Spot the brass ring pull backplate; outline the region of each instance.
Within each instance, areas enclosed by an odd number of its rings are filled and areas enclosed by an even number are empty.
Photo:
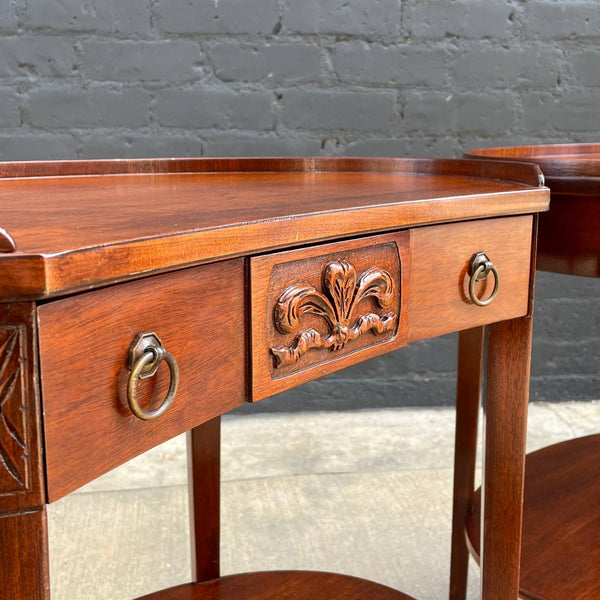
[[[471,259],[468,272],[470,277],[469,286],[469,295],[472,302],[476,305],[482,307],[489,305],[496,298],[500,285],[500,276],[495,266],[485,253],[478,251]],[[494,277],[494,287],[492,292],[488,298],[484,300],[479,298],[476,293],[475,286],[477,282],[485,280],[491,271]]]
[[[134,415],[142,420],[153,420],[164,414],[171,404],[176,394],[179,382],[179,370],[174,357],[164,349],[158,336],[152,332],[137,334],[129,349],[129,364],[130,372],[127,385],[127,397],[129,406]],[[167,364],[170,372],[170,382],[167,394],[160,406],[153,410],[146,410],[141,408],[137,399],[137,381],[154,375],[163,361]]]

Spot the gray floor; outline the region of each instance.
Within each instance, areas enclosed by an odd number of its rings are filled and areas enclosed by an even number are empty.
[[[350,573],[390,585],[422,600],[439,600],[447,596],[454,423],[453,409],[394,409],[387,410],[223,418],[222,571],[228,573],[262,569],[302,568]],[[181,436],[155,449],[49,507],[52,600],[126,599],[189,580],[185,441]],[[600,401],[557,405],[531,405],[529,421],[529,449],[570,438],[600,432]],[[477,599],[478,571],[472,568],[470,599]]]

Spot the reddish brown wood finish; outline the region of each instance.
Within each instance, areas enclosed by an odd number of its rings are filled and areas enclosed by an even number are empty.
[[[466,595],[469,552],[465,543],[464,532],[465,519],[472,509],[478,432],[478,415],[481,397],[481,384],[483,377],[483,363],[485,330],[482,326],[472,329],[461,331],[459,335],[458,356],[457,393],[456,420],[462,426],[456,428],[454,470],[453,513],[450,582],[450,599],[464,599]]]
[[[245,401],[245,351],[245,278],[243,260],[232,260],[99,290],[39,306],[40,354],[44,411],[48,495],[53,501],[153,446],[233,408]],[[136,334],[153,330],[179,364],[180,386],[173,404],[157,421],[142,421],[133,415],[127,403],[128,349]],[[155,376],[138,384],[139,394],[154,408],[162,401],[168,388],[169,372],[164,364]]]
[[[5,600],[49,600],[50,597],[46,510],[44,506],[31,511],[12,514],[0,514],[0,599]]]
[[[43,506],[45,498],[40,419],[40,406],[37,377],[37,330],[35,305],[27,302],[2,306],[0,313],[0,512],[15,512]]]
[[[401,273],[409,274],[410,251],[419,258],[419,270],[431,269],[429,249],[445,249],[433,242],[406,246],[406,229],[471,220],[461,231],[482,231],[476,220],[534,213],[549,206],[537,166],[477,161],[375,159],[186,159],[170,161],[110,161],[0,164],[0,228],[0,326],[23,324],[20,359],[24,372],[21,383],[27,394],[10,391],[10,410],[26,408],[27,452],[21,453],[30,476],[24,490],[0,489],[0,554],[3,582],[16,600],[47,599],[46,533],[39,439],[45,434],[45,462],[49,497],[53,500],[170,436],[197,426],[190,438],[195,577],[203,580],[218,574],[218,416],[243,401],[250,389],[245,381],[252,348],[246,333],[251,314],[246,288],[250,283],[245,261],[265,252],[343,239],[345,249],[372,246],[374,233],[391,232],[400,250]],[[483,600],[513,597],[518,573],[520,482],[522,455],[523,398],[527,388],[524,374],[509,372],[515,364],[528,364],[527,319],[493,326],[490,357],[498,359],[488,373],[490,404],[486,522]],[[162,592],[155,598],[243,594],[240,598],[407,599],[402,593],[371,583],[339,575],[285,573],[236,576]],[[181,385],[173,407],[155,423],[141,422],[129,413],[123,396],[128,346],[138,332],[155,331],[180,363]],[[470,314],[443,302],[467,304],[460,295],[467,258],[461,258],[455,272],[438,274],[408,301],[406,279],[400,282],[400,326],[394,339],[326,364],[340,366],[404,344],[408,302],[431,301],[427,290],[445,301],[428,305],[434,320],[416,309],[414,339],[443,332],[435,321],[451,317],[454,329],[472,326]],[[477,314],[481,323],[525,313],[520,294],[528,295],[530,262],[518,260],[507,263],[505,277],[519,307],[502,313],[501,303]],[[522,225],[495,230],[494,237],[522,230],[518,253],[531,246],[531,216],[505,221]],[[143,386],[148,396],[163,397],[167,370],[163,368]],[[43,380],[44,432],[39,421],[38,370]],[[315,378],[320,365],[289,376]],[[471,250],[472,242],[454,240],[454,251]],[[264,327],[265,307],[258,322],[252,321],[253,335]],[[252,286],[266,286],[266,279],[252,274]],[[36,307],[41,335],[36,346]],[[410,233],[426,240],[426,230]],[[499,433],[513,432],[507,441]],[[15,448],[9,456],[20,458]]]
[[[219,416],[191,430],[188,434],[188,484],[190,495],[190,524],[192,548],[192,578],[194,582],[202,582],[220,577],[220,416]]]
[[[527,456],[524,500],[521,588],[521,596],[533,600],[594,600],[600,597],[600,515],[598,509],[600,505],[600,434],[567,441],[544,448]],[[479,553],[480,517],[479,489],[477,490],[473,511],[466,520],[469,539],[475,553]]]
[[[449,596],[450,600],[465,600],[467,589],[469,547],[464,528],[465,519],[470,517],[473,511],[475,467],[477,450],[478,420],[483,378],[482,373],[485,350],[484,338],[485,332],[484,327],[461,332],[459,338],[459,348],[457,382],[456,428],[455,441],[453,510],[450,589]],[[534,267],[536,259],[537,214],[534,218],[531,251],[531,265],[527,314],[531,315],[533,307]]]
[[[476,159],[483,158],[494,160],[525,162],[531,162],[539,165],[545,177],[549,175],[553,177],[578,179],[588,177],[600,177],[600,144],[594,143],[577,143],[573,144],[555,144],[500,147],[470,150],[464,154],[466,158]]]
[[[19,303],[2,307],[0,311],[0,598],[14,600],[45,600],[49,599],[47,533],[41,436],[39,397],[37,382],[37,372],[35,304]]]
[[[146,274],[233,256],[422,224],[533,212],[547,209],[547,192],[539,186],[539,173],[536,168],[476,162],[391,159],[294,159],[214,160],[181,162],[147,161],[110,165],[102,163],[68,163],[61,165],[29,165],[30,173],[93,172],[94,166],[111,171],[133,171],[139,174],[35,177],[9,177],[27,171],[28,165],[3,166],[7,178],[0,180],[0,223],[15,240],[18,251],[3,255],[0,299],[37,298],[60,295]]]
[[[229,576],[202,584],[187,584],[145,596],[138,600],[311,600],[367,600],[412,600],[409,596],[386,586],[350,576],[310,571],[274,571],[250,573]]]
[[[600,597],[598,586],[598,533],[591,527],[585,528],[577,526],[582,518],[594,523],[597,531],[600,500],[597,488],[599,478],[593,452],[587,457],[581,458],[581,440],[573,440],[540,451],[529,457],[525,493],[521,594],[534,600],[593,599]],[[552,194],[551,212],[539,215],[538,269],[568,274],[598,277],[600,271],[600,144],[568,144],[559,145],[511,147],[474,150],[465,155],[472,157],[513,161],[533,160],[541,167]],[[457,462],[456,478],[475,461],[475,446],[464,454],[459,451],[458,440],[471,435],[471,425],[476,416],[476,408],[465,394],[458,393],[457,406],[466,405],[457,417]],[[469,532],[468,543],[475,554],[479,552],[479,494],[476,494],[466,521]],[[451,600],[463,600],[465,596],[466,565],[462,559],[453,564],[453,581],[462,581],[460,586],[451,586]],[[467,548],[459,546],[462,529],[456,501],[453,528],[453,553],[462,558]],[[558,494],[571,504],[568,509],[549,500]],[[559,548],[562,536],[565,547],[576,544],[577,550],[570,553]],[[470,352],[477,353],[480,347],[474,342],[470,342]],[[555,488],[551,491],[540,482],[540,478]],[[590,570],[586,572],[586,562]]]
[[[461,223],[416,229],[411,232],[411,273],[409,289],[409,342],[415,341],[471,327],[527,314],[532,235],[532,216],[479,221],[475,223]],[[468,290],[469,282],[468,267],[473,254],[484,251],[497,267],[501,280],[498,296],[486,307],[478,307],[470,300]],[[491,275],[477,286],[478,297],[489,297],[493,288],[494,279]]]
[[[16,249],[16,245],[11,235],[4,229],[0,228],[0,252],[6,253],[7,252],[14,252]]]
[[[485,434],[483,508],[482,599],[504,600],[518,597],[521,539],[524,465],[528,395],[530,370],[530,357],[532,322],[531,316],[493,324],[489,328],[485,417]]]
[[[600,277],[600,179],[600,144],[567,144],[563,145],[550,145],[492,148],[469,151],[466,156],[473,158],[488,158],[493,160],[530,161],[537,163],[543,171],[547,185],[551,188],[552,211],[540,216],[540,231],[538,245],[538,269],[566,274]]]
[[[574,197],[553,193],[552,198],[552,213],[550,218],[540,218],[540,224],[538,268],[545,271],[592,277],[600,277],[600,215],[600,177],[599,180],[597,197]]]
[[[267,255],[251,259],[252,347],[252,399],[256,401],[358,362],[406,345],[407,313],[407,289],[409,265],[408,231],[400,233],[378,236]],[[350,326],[355,325],[360,316],[369,313],[379,316],[393,314],[392,328],[380,333],[369,330],[339,349],[315,348],[307,350],[298,361],[278,366],[274,353],[276,348],[293,348],[299,334],[312,328],[328,336],[337,326],[336,318],[356,295],[361,276],[371,269],[387,273],[391,282],[389,302],[383,307],[373,296],[363,297],[352,312]],[[307,285],[322,294],[324,301],[331,307],[329,320],[308,312],[301,314],[297,330],[290,332],[280,331],[277,327],[276,305],[284,292],[289,296],[311,300]],[[346,289],[339,280],[327,283],[325,276],[329,265],[340,267],[339,260],[354,268],[354,284],[349,269],[348,273],[351,285]],[[292,314],[302,313],[302,309],[290,304]],[[371,283],[378,285],[382,282],[377,280]]]
[[[466,160],[398,158],[314,157],[266,158],[183,158],[161,159],[124,159],[57,161],[0,162],[0,178],[23,178],[85,176],[120,174],[153,174],[267,172],[317,172],[321,171],[397,173],[418,173],[434,175],[453,175],[491,179],[500,179],[533,186],[543,185],[538,171],[523,165],[508,165],[503,161],[492,165]]]

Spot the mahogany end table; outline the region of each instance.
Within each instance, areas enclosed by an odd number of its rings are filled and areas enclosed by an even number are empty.
[[[548,209],[549,193],[536,166],[477,161],[444,160],[299,158],[295,159],[198,159],[0,163],[0,595],[11,600],[49,599],[46,505],[144,451],[184,431],[189,431],[192,500],[193,582],[148,596],[154,599],[230,598],[247,599],[407,599],[400,591],[343,575],[300,572],[256,573],[219,578],[219,416],[244,402],[253,402],[347,366],[422,339],[484,325],[489,326],[485,490],[482,593],[484,600],[517,598],[531,330],[532,282],[537,213]]]
[[[527,455],[520,594],[530,600],[593,600],[600,598],[600,433],[549,446]],[[539,165],[551,190],[551,210],[540,215],[538,240],[537,269],[576,276],[600,277],[600,144],[561,144],[480,149],[469,152],[464,156],[491,160],[530,161]],[[469,549],[478,558],[480,546],[480,491],[473,493],[473,476],[475,465],[477,416],[480,390],[469,374],[479,373],[482,356],[482,330],[461,333],[459,360],[472,368],[460,370],[465,376],[458,389],[456,447],[451,600],[463,600],[466,595],[467,560]],[[597,424],[600,431],[600,411]]]

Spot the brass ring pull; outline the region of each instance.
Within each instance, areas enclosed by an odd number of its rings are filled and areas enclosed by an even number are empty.
[[[500,285],[500,276],[495,266],[490,260],[485,253],[479,252],[474,255],[470,262],[468,272],[470,276],[469,287],[469,295],[472,302],[477,306],[484,307],[490,304],[496,298]],[[475,290],[475,284],[480,281],[485,280],[491,271],[494,277],[494,287],[490,296],[484,300],[478,297]]]
[[[153,333],[145,333],[137,335],[129,350],[130,372],[127,385],[127,397],[129,406],[134,415],[142,420],[153,420],[164,414],[171,404],[176,394],[179,382],[179,370],[175,358],[167,351],[163,347],[158,337]],[[160,406],[153,410],[145,410],[141,408],[137,399],[137,381],[154,375],[163,361],[168,365],[170,373],[170,382],[167,394]]]

